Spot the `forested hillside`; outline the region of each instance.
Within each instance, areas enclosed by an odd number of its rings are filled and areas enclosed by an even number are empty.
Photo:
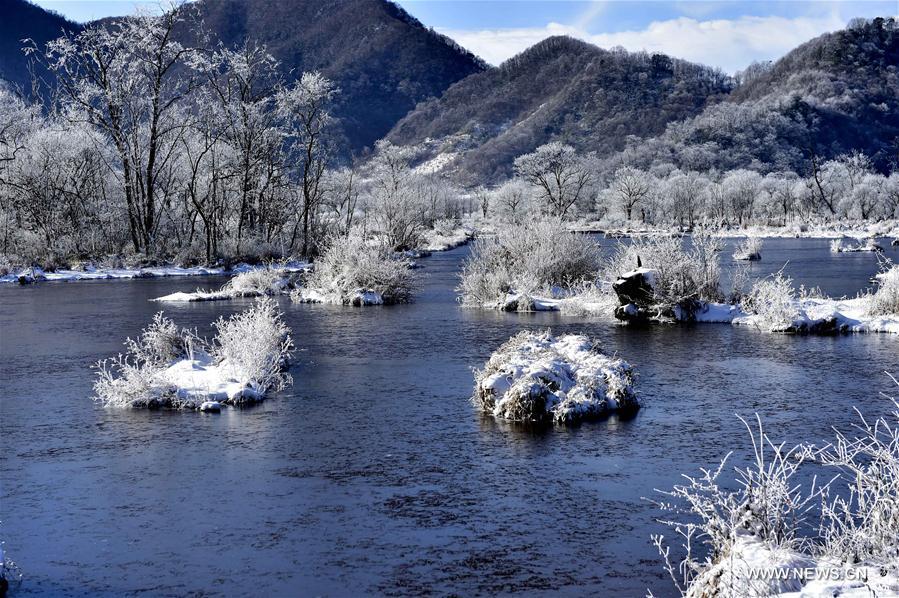
[[[77,30],[79,26],[52,12],[47,11],[24,0],[0,0],[0,79],[4,79],[15,87],[29,90],[32,78],[28,59],[22,50],[24,39],[30,39],[42,47],[48,41],[57,37],[65,30]],[[38,66],[37,75],[45,76],[47,72]]]
[[[448,152],[459,156],[447,167],[470,181],[496,181],[510,176],[514,158],[550,141],[563,141],[583,152],[593,151],[606,156],[623,149],[629,136],[650,137],[664,132],[666,124],[693,116],[731,90],[731,80],[718,70],[659,55],[610,51],[568,37],[550,37],[494,69],[471,76],[451,87],[441,98],[424,103],[396,125],[387,138],[398,144],[417,145],[428,139],[426,157]]]
[[[647,167],[669,164],[689,170],[748,168],[762,172],[781,170],[808,171],[813,158],[818,162],[851,152],[862,152],[868,156],[876,169],[884,173],[896,164],[899,135],[899,31],[894,19],[876,19],[869,21],[856,21],[847,29],[821,36],[802,45],[771,66],[760,68],[724,102],[708,108],[697,117],[672,125],[662,137],[637,145],[621,160]]]
[[[319,71],[339,86],[340,94],[333,112],[344,140],[340,147],[342,155],[357,154],[383,136],[419,102],[441,95],[451,84],[486,68],[482,61],[447,38],[428,29],[398,6],[386,0],[328,0],[297,2],[278,0],[202,0],[188,6],[202,21],[213,42],[232,47],[248,39],[265,46],[270,54],[281,63],[281,73],[289,83],[303,72]],[[179,33],[188,42],[195,42],[196,31],[184,26]]]

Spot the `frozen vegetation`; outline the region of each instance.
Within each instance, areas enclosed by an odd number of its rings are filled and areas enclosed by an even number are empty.
[[[762,238],[750,236],[745,239],[737,248],[733,255],[735,260],[756,261],[761,260],[761,250],[763,243],[761,239]]]
[[[106,406],[141,408],[167,408],[217,410],[222,404],[237,405],[261,401],[270,392],[281,390],[293,381],[285,371],[292,343],[290,333],[274,300],[263,297],[250,309],[215,322],[216,335],[210,343],[190,331],[180,328],[160,312],[137,339],[127,339],[126,353],[97,363],[98,379],[94,387],[97,400]]]
[[[628,323],[669,322],[727,323],[753,327],[770,332],[829,334],[859,332],[899,333],[899,311],[897,307],[897,269],[886,259],[884,271],[876,277],[877,288],[853,298],[831,299],[814,290],[794,289],[791,279],[779,274],[753,282],[746,292],[746,271],[738,270],[733,280],[733,288],[726,294],[721,287],[720,255],[724,246],[721,236],[699,228],[687,239],[670,235],[643,235],[620,244],[609,258],[601,261],[597,246],[589,238],[568,231],[555,219],[529,224],[500,227],[494,235],[480,237],[464,265],[459,290],[463,305],[515,311],[559,310],[565,313],[614,317]],[[751,241],[744,248],[759,255],[759,246]]]
[[[494,235],[481,237],[475,242],[470,256],[464,264],[459,289],[463,305],[471,307],[483,307],[514,311],[559,310],[560,301],[575,294],[581,289],[595,285],[600,263],[599,247],[587,236],[569,232],[557,219],[548,219],[533,225],[514,225],[500,228]]]
[[[892,398],[893,412],[870,421],[862,419],[850,436],[837,431],[835,441],[821,449],[801,444],[791,449],[773,442],[763,431],[760,420],[757,432],[750,429],[754,458],[748,466],[734,468],[732,478],[726,474],[728,456],[715,468],[703,469],[698,476],[688,476],[656,503],[666,514],[662,522],[672,528],[681,545],[675,548],[679,555],[673,558],[670,545],[662,535],[652,537],[672,578],[684,597],[717,596],[746,598],[767,596],[819,598],[838,596],[899,596],[899,412],[899,404]],[[818,468],[824,483],[800,483],[796,474],[801,469]]]
[[[3,547],[4,543],[0,541],[0,596],[6,596],[11,586],[17,587],[21,582],[22,578],[22,574],[17,564],[12,559],[8,558]]]
[[[831,252],[836,253],[871,252],[883,252],[883,247],[877,243],[875,239],[872,237],[863,242],[859,241],[854,244],[848,243],[844,243],[844,240],[841,238],[833,240],[830,245]]]
[[[615,311],[615,316],[625,321],[674,320],[691,320],[705,303],[723,300],[719,286],[720,280],[719,254],[724,246],[721,239],[705,231],[696,230],[688,247],[681,238],[657,236],[634,239],[631,244],[621,244],[605,266],[606,278],[616,281],[611,285],[621,304]]]
[[[751,326],[769,332],[828,334],[859,332],[875,332],[899,334],[899,266],[892,266],[877,276],[877,289],[849,299],[833,299],[803,288],[796,290],[791,279],[781,273],[756,281],[736,304],[706,303],[694,314],[694,320],[701,322],[727,322],[737,325]]]
[[[397,259],[390,250],[380,245],[366,243],[360,236],[352,235],[345,237],[333,237],[326,246],[321,256],[316,260],[314,270],[305,280],[303,286],[294,290],[291,294],[292,301],[300,303],[316,302],[358,306],[407,303],[413,300],[417,285],[416,274],[404,260]]]
[[[512,421],[574,423],[582,420],[600,417],[615,412],[634,412],[640,407],[633,389],[634,373],[629,364],[621,359],[603,354],[595,342],[584,336],[568,335],[553,337],[549,331],[538,333],[524,331],[510,339],[492,354],[484,369],[476,373],[476,387],[473,401],[477,408],[496,417]]]
[[[193,292],[178,292],[154,299],[154,301],[169,302],[190,302],[224,300],[238,298],[272,296],[287,293],[293,286],[291,282],[284,271],[272,268],[260,268],[237,274],[217,291],[210,291],[199,289]]]

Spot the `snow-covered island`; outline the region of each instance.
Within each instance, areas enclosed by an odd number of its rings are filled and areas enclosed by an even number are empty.
[[[756,261],[761,260],[761,250],[763,243],[761,238],[749,236],[737,248],[733,255],[734,260],[749,261]]]
[[[367,242],[359,236],[351,235],[347,237],[335,237],[330,239],[311,274],[306,277],[302,285],[291,292],[291,299],[297,303],[322,303],[359,306],[410,303],[417,288],[417,275],[407,262],[380,244]]]
[[[630,322],[649,321],[655,319],[688,322],[711,323],[728,323],[740,326],[749,326],[768,332],[812,334],[863,333],[888,333],[899,334],[899,266],[894,266],[876,277],[878,286],[875,291],[852,298],[835,299],[805,291],[797,292],[791,279],[779,273],[755,282],[749,290],[732,303],[702,300],[690,298],[669,307],[656,302],[657,271],[644,268],[625,273],[614,285],[622,305],[616,309],[616,318]]]
[[[863,242],[859,240],[854,243],[856,244],[844,243],[843,238],[835,239],[831,242],[830,247],[831,252],[836,253],[874,252],[883,252],[883,247],[877,243],[875,238],[871,237]]]
[[[622,359],[603,354],[595,342],[582,335],[564,335],[556,338],[548,331],[541,333],[523,331],[510,339],[492,354],[483,370],[476,372],[476,388],[472,401],[478,409],[495,417],[513,421],[570,423],[597,418],[613,413],[634,413],[640,406],[633,389],[634,373],[630,365]]]
[[[899,268],[884,260],[885,268],[875,279],[876,289],[851,298],[834,299],[802,289],[797,291],[789,278],[779,275],[754,281],[748,288],[735,277],[735,286],[727,295],[721,289],[720,255],[724,246],[721,237],[704,230],[695,230],[687,246],[680,238],[660,235],[635,238],[617,248],[610,258],[602,259],[597,245],[588,237],[568,231],[558,223],[549,221],[511,227],[477,240],[461,274],[460,299],[464,306],[512,311],[556,311],[613,318],[632,324],[655,322],[725,323],[753,327],[769,332],[824,334],[862,332],[899,333]],[[747,242],[745,250],[760,258],[760,245]]]
[[[126,340],[127,352],[114,358],[100,361],[97,365],[99,379],[94,386],[97,400],[105,406],[117,407],[195,409],[206,411],[219,411],[222,405],[243,405],[263,400],[268,393],[280,390],[293,382],[286,370],[292,344],[291,335],[274,300],[264,297],[250,309],[215,322],[216,336],[208,343],[189,330],[182,329],[160,312],[138,338]]]
[[[219,290],[212,291],[199,289],[193,292],[177,292],[153,299],[153,301],[164,302],[193,302],[225,300],[239,298],[271,296],[288,293],[295,285],[286,271],[273,268],[261,268],[246,271],[236,275],[222,286]]]

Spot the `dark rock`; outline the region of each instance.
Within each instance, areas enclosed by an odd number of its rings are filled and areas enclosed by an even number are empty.
[[[639,268],[622,275],[614,282],[612,286],[618,297],[621,305],[635,304],[639,308],[644,308],[652,304],[654,295],[653,284],[653,275],[654,271],[644,268]]]

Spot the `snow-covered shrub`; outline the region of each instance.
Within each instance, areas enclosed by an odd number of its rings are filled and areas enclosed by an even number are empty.
[[[756,463],[736,471],[737,490],[726,490],[719,484],[728,456],[716,470],[702,470],[702,475],[676,486],[655,504],[677,520],[659,520],[674,529],[682,541],[680,562],[672,562],[671,548],[660,534],[652,537],[673,580],[684,596],[763,596],[802,591],[801,596],[892,596],[899,595],[899,405],[898,399],[892,397],[893,411],[870,422],[863,418],[851,437],[837,431],[836,441],[819,450],[804,444],[789,450],[766,437],[759,422],[758,437],[752,435]],[[808,489],[792,480],[799,468],[820,467],[827,483],[822,486],[813,478]],[[821,570],[831,577],[834,570],[844,570],[839,578],[812,579],[795,576],[770,576],[771,571]]]
[[[8,588],[17,589],[22,580],[22,572],[16,563],[6,555],[2,542],[0,542],[0,595],[5,596]]]
[[[636,410],[639,405],[632,387],[634,376],[632,368],[623,360],[603,354],[595,342],[582,335],[566,335],[556,338],[548,331],[541,333],[523,331],[510,339],[491,355],[484,370],[476,372],[476,389],[472,400],[477,408],[496,417],[514,421],[571,423],[602,416],[614,411],[626,412]]]
[[[321,302],[350,305],[409,303],[413,300],[417,285],[415,273],[401,260],[393,259],[392,253],[381,247],[366,244],[361,237],[352,235],[348,237],[334,237],[329,240],[323,252],[314,265],[314,270],[307,278],[303,287],[290,294],[295,302]]]
[[[763,243],[761,238],[750,236],[740,243],[734,252],[733,257],[738,260],[746,260],[755,261],[761,259],[761,250]]]
[[[174,386],[159,380],[159,373],[163,368],[141,363],[131,355],[117,355],[117,357],[100,361],[96,366],[99,378],[94,384],[95,398],[105,406],[143,408],[156,408],[169,406],[175,408],[182,408],[182,403],[176,398]]]
[[[868,422],[863,418],[856,428],[860,434],[851,438],[838,431],[835,442],[821,451],[819,457],[823,464],[835,467],[842,471],[848,487],[848,495],[835,497],[823,504],[821,554],[851,565],[861,563],[878,566],[892,565],[899,575],[899,401],[892,397],[893,413]]]
[[[126,343],[128,353],[138,365],[155,367],[164,365],[172,361],[186,356],[192,344],[194,337],[190,331],[180,329],[171,319],[164,317],[163,312],[159,312],[154,315],[152,323],[135,339],[127,338]]]
[[[741,302],[742,309],[748,313],[758,316],[757,321],[760,327],[769,331],[782,331],[792,327],[800,314],[792,279],[784,275],[781,271],[770,277],[756,281],[752,286],[749,292],[744,295]]]
[[[227,318],[221,317],[214,325],[217,331],[211,353],[228,366],[238,382],[253,389],[258,394],[282,389],[292,380],[283,370],[289,356],[292,343],[289,329],[285,323],[275,301],[269,297],[257,301],[253,308]]]
[[[279,294],[286,286],[286,281],[282,272],[266,267],[239,273],[232,278],[222,287],[222,291],[229,292],[235,296],[248,297]]]
[[[586,281],[596,281],[600,260],[599,247],[589,237],[570,232],[557,220],[546,220],[535,224],[515,225],[502,228],[493,236],[480,238],[475,242],[471,254],[463,266],[459,290],[463,304],[470,306],[502,306],[510,292],[526,297],[540,293],[554,294],[554,289],[570,289]]]
[[[755,459],[748,466],[734,468],[735,490],[720,482],[730,455],[729,453],[715,469],[702,469],[697,477],[685,475],[686,483],[675,485],[671,491],[660,491],[664,499],[651,501],[675,519],[659,520],[671,528],[681,539],[683,552],[678,563],[671,562],[671,548],[660,534],[652,538],[666,564],[666,568],[683,596],[766,596],[799,588],[781,586],[782,580],[753,579],[750,569],[772,566],[805,566],[808,562],[795,556],[800,543],[799,530],[824,490],[814,484],[807,490],[792,479],[808,455],[808,451],[802,444],[788,450],[783,444],[774,444],[765,433],[759,419],[757,436],[748,425]]]
[[[631,244],[621,244],[604,266],[604,279],[614,280],[639,265],[653,271],[653,305],[647,307],[660,314],[672,313],[675,307],[689,319],[689,314],[693,312],[698,301],[719,301],[723,298],[720,288],[720,273],[719,254],[723,247],[722,240],[702,230],[697,230],[692,236],[690,246],[685,246],[683,240],[677,237],[656,236],[644,238],[635,238]]]
[[[878,275],[878,287],[869,300],[868,313],[873,316],[880,316],[899,315],[899,266],[892,266],[887,270]]]
[[[235,404],[262,399],[267,392],[279,390],[291,382],[291,377],[284,372],[292,340],[273,299],[265,298],[246,311],[218,320],[215,324],[218,333],[211,343],[204,341],[188,330],[180,329],[170,320],[158,314],[137,339],[126,341],[127,352],[114,358],[101,361],[96,365],[99,377],[94,386],[96,399],[105,406],[156,408],[166,407],[196,409],[209,400]]]

